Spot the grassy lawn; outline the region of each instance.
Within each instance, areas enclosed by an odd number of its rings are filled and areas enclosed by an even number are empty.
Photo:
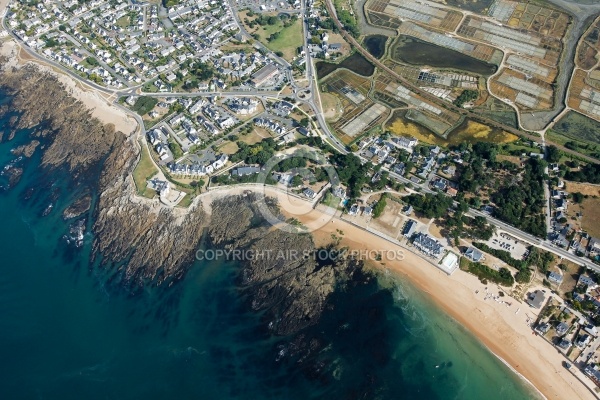
[[[239,140],[249,145],[255,144],[267,138],[271,137],[270,133],[263,128],[255,126],[252,132],[239,136]]]
[[[290,62],[296,55],[296,49],[303,44],[302,21],[298,19],[288,27],[284,27],[283,21],[278,18],[276,23],[272,25],[266,24],[263,25],[257,24],[251,29],[246,23],[245,27],[250,34],[257,34],[261,42],[270,49],[275,52],[283,52],[283,58]],[[240,20],[256,21],[257,17],[247,17],[247,11],[239,12]],[[279,37],[269,42],[269,37],[275,33],[279,33]],[[264,14],[268,16],[273,16],[270,14]]]
[[[195,197],[195,196],[188,194],[179,202],[180,203],[176,206],[184,208],[188,208],[192,203]]]
[[[266,41],[270,34],[265,34],[263,39],[263,32],[259,33],[261,36],[261,41],[263,41],[267,47],[276,52],[280,50],[283,54],[283,58],[290,62],[296,55],[296,51],[298,47],[302,46],[303,42],[302,22],[299,18],[291,25],[285,28],[281,29],[282,25],[274,25],[279,26],[280,32],[280,36],[276,39],[270,42]]]
[[[546,134],[546,138],[550,141],[568,148],[570,147],[579,153],[594,157],[597,157],[599,152],[598,148],[600,147],[596,144],[585,140],[577,139],[563,135],[555,130],[549,130]],[[571,144],[568,146],[564,146],[568,141]],[[566,159],[571,158],[568,156],[564,158]],[[576,146],[575,148],[573,145],[574,143]]]
[[[142,92],[154,93],[158,92],[158,89],[154,84],[151,83],[144,85],[142,89],[144,91]]]
[[[130,24],[130,20],[129,15],[125,15],[117,20],[116,25],[119,27],[125,28],[129,26]]]
[[[139,195],[150,198],[154,198],[155,192],[147,188],[147,180],[158,173],[158,171],[151,160],[150,155],[146,146],[143,143],[141,146],[141,157],[139,162],[136,166],[133,172],[133,176],[136,186]]]
[[[234,142],[228,141],[223,144],[223,145],[219,147],[219,151],[228,155],[235,154],[239,149],[236,143]]]
[[[340,198],[336,197],[333,196],[331,192],[327,192],[325,196],[322,203],[326,205],[335,209],[339,207],[341,200]]]
[[[582,207],[583,211],[582,228],[589,234],[594,237],[600,237],[600,198],[595,198],[589,197],[584,200]]]

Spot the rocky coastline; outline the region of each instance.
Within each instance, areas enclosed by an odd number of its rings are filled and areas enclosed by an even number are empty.
[[[274,228],[262,218],[254,195],[232,196],[214,201],[208,214],[199,203],[187,210],[166,208],[158,202],[137,198],[131,174],[139,157],[139,149],[135,137],[127,137],[112,126],[93,118],[83,104],[70,96],[54,75],[29,64],[19,68],[5,67],[0,73],[0,86],[10,97],[9,103],[0,109],[0,116],[10,115],[11,132],[32,132],[29,144],[15,148],[16,152],[30,157],[36,151],[41,151],[41,168],[48,174],[64,169],[82,194],[63,211],[63,218],[72,221],[71,226],[81,228],[83,219],[91,208],[93,222],[93,244],[92,261],[101,260],[102,267],[118,271],[120,283],[131,288],[168,283],[182,278],[193,261],[200,242],[204,236],[213,248],[257,250],[269,249],[274,253],[293,250],[298,254],[314,254],[317,249],[309,234],[293,234]],[[263,313],[266,327],[272,334],[284,336],[295,334],[317,323],[321,314],[328,306],[328,299],[335,290],[359,275],[360,263],[350,259],[316,260],[312,257],[282,259],[265,258],[241,261],[238,283],[242,295],[252,310]],[[301,341],[295,348],[317,349],[316,342]],[[97,201],[92,201],[91,193],[98,193]],[[276,211],[277,206],[273,201],[269,206]],[[2,140],[13,140],[12,134]]]

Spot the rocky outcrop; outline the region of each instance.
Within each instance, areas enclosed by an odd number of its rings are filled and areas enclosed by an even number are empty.
[[[20,68],[4,69],[0,75],[0,85],[12,95],[10,109],[19,111],[19,117],[13,116],[10,121],[14,130],[37,127],[43,124],[46,129],[37,129],[34,135],[49,139],[49,146],[44,149],[43,164],[52,167],[67,166],[75,176],[89,172],[91,167],[99,167],[103,158],[110,152],[120,134],[116,133],[113,126],[109,124],[104,125],[97,120],[91,117],[90,111],[85,108],[82,103],[72,98],[55,76],[46,72],[41,72],[35,65],[28,64]]]
[[[20,146],[17,147],[12,150],[12,153],[18,156],[23,156],[28,158],[32,156],[36,149],[40,144],[41,143],[37,140],[33,140],[28,144]],[[1,137],[0,140],[1,142]]]
[[[76,200],[68,207],[63,211],[63,219],[71,219],[76,218],[87,212],[90,209],[92,200],[91,195],[86,194]]]
[[[87,193],[99,192],[100,196],[94,211],[96,215],[94,227],[94,257],[101,257],[105,266],[117,266],[122,269],[125,280],[129,283],[140,283],[150,281],[162,282],[183,276],[192,259],[206,219],[202,209],[192,210],[188,213],[163,207],[158,202],[144,201],[136,198],[131,174],[139,156],[139,151],[135,140],[115,131],[112,124],[103,124],[93,117],[82,103],[71,97],[54,75],[41,71],[33,65],[29,64],[20,68],[4,68],[0,74],[0,86],[11,95],[10,105],[1,109],[2,114],[18,110],[18,116],[11,116],[12,134],[4,139],[9,141],[16,130],[24,128],[38,128],[33,131],[34,139],[44,143],[42,166],[49,172],[59,169],[68,169],[74,184],[88,186]],[[65,214],[65,218],[75,214],[82,204],[74,204]],[[17,151],[28,151],[29,147]],[[15,174],[14,181],[21,174]]]
[[[201,238],[205,230],[211,245],[222,248],[242,250],[252,255],[268,251],[268,255],[244,260],[239,273],[239,286],[252,309],[264,312],[266,324],[273,334],[286,335],[298,332],[317,323],[331,295],[339,285],[351,279],[360,266],[357,261],[346,259],[315,260],[315,245],[310,235],[291,233],[276,229],[261,216],[257,198],[251,194],[225,198],[212,203],[211,220],[199,205],[187,210],[167,208],[158,202],[136,197],[134,183],[131,174],[140,155],[137,142],[92,117],[81,103],[69,96],[54,76],[29,65],[18,69],[4,70],[0,75],[0,85],[12,95],[10,107],[3,107],[0,112],[19,111],[11,121],[15,128],[33,128],[35,139],[43,143],[42,166],[48,171],[68,169],[74,183],[85,193],[99,193],[99,199],[94,202],[93,259],[100,257],[105,268],[118,268],[126,284],[161,283],[181,278],[192,261]],[[64,211],[64,218],[80,217],[91,205],[90,195],[84,195]],[[267,206],[277,214],[277,204],[267,199]],[[301,341],[308,350],[319,347],[309,341]],[[31,152],[37,145],[19,149],[23,154]],[[79,229],[72,236],[76,242],[82,235]]]
[[[309,326],[316,324],[326,306],[328,298],[339,285],[350,279],[360,263],[350,259],[341,258],[337,260],[331,257],[317,257],[317,249],[310,235],[293,233],[274,228],[262,217],[254,194],[230,197],[212,204],[212,216],[208,231],[210,241],[226,249],[243,251],[242,266],[239,276],[240,285],[252,308],[257,311],[266,311],[269,329],[275,334],[286,335],[298,332]]]

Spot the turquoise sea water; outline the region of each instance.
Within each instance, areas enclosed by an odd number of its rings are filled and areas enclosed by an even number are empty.
[[[62,211],[81,189],[68,186],[66,178],[58,174],[47,176],[35,169],[39,160],[35,157],[17,163],[26,169],[20,183],[9,191],[0,192],[0,399],[306,399],[310,398],[363,399],[530,399],[531,393],[518,378],[462,328],[428,301],[421,293],[392,277],[383,276],[380,281],[349,288],[336,294],[321,323],[304,333],[324,340],[324,349],[304,360],[291,356],[293,338],[275,338],[267,335],[260,315],[249,312],[235,284],[237,266],[233,264],[194,264],[184,281],[169,288],[149,287],[133,294],[110,283],[111,276],[89,260],[92,237],[88,233],[83,247],[77,249],[67,245],[63,237],[68,232],[68,224],[61,219]],[[0,168],[16,158],[8,151],[20,143],[16,141],[0,144]],[[54,210],[47,216],[41,216],[51,202]],[[7,184],[0,176],[0,185]]]

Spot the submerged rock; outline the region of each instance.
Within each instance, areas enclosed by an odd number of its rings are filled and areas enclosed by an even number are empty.
[[[30,143],[25,145],[19,146],[15,148],[11,151],[12,153],[19,156],[23,156],[28,158],[32,156],[36,149],[40,144],[41,143],[37,140],[32,140]]]
[[[79,198],[63,211],[63,219],[70,219],[78,217],[89,210],[91,206],[92,199],[90,195],[87,194]]]
[[[12,120],[18,129],[45,126],[31,134],[44,139],[42,167],[50,173],[57,169],[68,170],[73,186],[85,194],[64,211],[63,218],[75,218],[87,211],[92,205],[90,193],[99,193],[99,198],[94,204],[93,243],[92,260],[101,257],[104,268],[118,268],[125,284],[132,286],[169,282],[182,278],[192,263],[201,238],[205,231],[212,246],[228,249],[241,249],[256,253],[268,249],[272,256],[242,260],[237,283],[252,310],[264,312],[265,326],[272,334],[285,335],[297,333],[317,323],[328,304],[329,297],[337,288],[347,282],[362,265],[353,259],[316,260],[313,256],[317,249],[310,235],[290,233],[275,229],[262,218],[255,195],[227,197],[213,202],[211,215],[206,214],[200,205],[194,205],[188,210],[164,207],[159,201],[138,198],[131,175],[139,155],[138,143],[92,117],[81,102],[73,100],[53,75],[41,72],[34,66],[29,64],[18,69],[5,69],[0,74],[0,85],[11,94],[11,110],[19,111],[19,117]],[[290,354],[318,349],[319,341],[308,336],[290,347]],[[86,225],[81,220],[71,225],[68,241],[82,243]],[[276,203],[268,198],[267,205],[274,213],[278,213]],[[32,152],[31,147],[20,149],[24,155]],[[274,257],[282,252],[283,257]]]
[[[229,249],[238,249],[251,257],[241,260],[242,266],[238,280],[251,308],[257,311],[264,311],[268,328],[273,334],[284,335],[296,333],[309,326],[316,324],[326,306],[328,296],[342,283],[351,277],[355,269],[362,265],[353,259],[325,260],[317,260],[314,256],[317,251],[311,236],[307,234],[296,234],[273,228],[260,214],[254,195],[247,196],[234,196],[215,202],[212,206],[211,222],[208,228],[208,233],[212,244]],[[275,202],[270,205],[275,208]]]

